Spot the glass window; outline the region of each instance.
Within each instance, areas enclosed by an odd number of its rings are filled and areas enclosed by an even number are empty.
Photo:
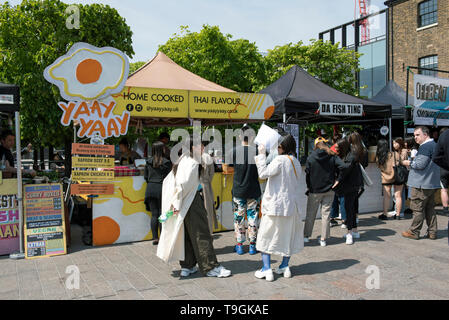
[[[418,27],[423,27],[437,22],[437,0],[427,0],[420,3],[419,2],[418,9]]]
[[[434,55],[425,57],[419,59],[419,67],[433,69],[437,69],[438,67],[438,57],[437,55]],[[419,70],[419,74],[427,75],[435,77],[437,76],[437,72],[436,71],[424,70]]]

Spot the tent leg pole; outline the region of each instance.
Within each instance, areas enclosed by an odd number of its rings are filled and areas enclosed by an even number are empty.
[[[390,116],[389,121],[389,139],[390,153],[392,150],[392,119]]]
[[[15,114],[15,123],[16,145],[17,167],[17,197],[18,201],[19,223],[19,233],[20,253],[12,253],[10,256],[11,259],[20,259],[25,257],[24,253],[23,238],[23,211],[22,178],[22,169],[21,152],[20,129],[20,113],[16,111]]]
[[[284,112],[283,117],[283,123],[285,126],[286,122],[286,115]]]

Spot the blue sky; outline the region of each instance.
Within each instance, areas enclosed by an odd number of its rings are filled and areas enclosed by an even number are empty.
[[[165,43],[173,34],[179,32],[179,25],[187,25],[191,31],[200,31],[203,24],[218,25],[222,33],[230,33],[234,39],[243,38],[255,43],[261,52],[265,52],[269,49],[291,42],[295,43],[301,40],[307,44],[311,38],[317,39],[319,32],[350,21],[354,19],[355,0],[209,0],[164,0],[160,1],[148,0],[64,0],[65,3],[80,3],[84,4],[97,3],[107,4],[117,9],[120,15],[125,18],[133,33],[133,46],[135,53],[130,62],[150,60],[156,53],[158,46]],[[385,8],[383,0],[371,0],[371,5],[381,9]],[[12,5],[20,4],[20,0],[9,0]]]

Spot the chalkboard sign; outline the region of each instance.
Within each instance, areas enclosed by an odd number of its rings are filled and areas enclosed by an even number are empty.
[[[66,254],[66,243],[63,198],[62,184],[32,184],[24,186],[24,204],[25,226],[25,256],[27,259],[57,255]]]

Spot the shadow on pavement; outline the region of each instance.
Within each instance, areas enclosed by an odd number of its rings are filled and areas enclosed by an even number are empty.
[[[297,266],[290,266],[290,269],[293,275],[293,276],[298,275],[312,275],[322,273],[326,273],[331,271],[340,270],[346,269],[360,262],[360,261],[353,259],[343,259],[341,260],[334,260],[328,261],[312,262]]]

